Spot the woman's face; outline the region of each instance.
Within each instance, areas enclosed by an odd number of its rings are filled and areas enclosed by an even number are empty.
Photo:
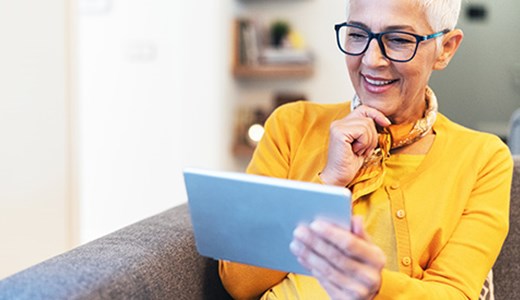
[[[370,43],[369,47],[365,53],[359,56],[346,55],[346,62],[352,83],[362,103],[379,110],[387,116],[395,124],[411,122],[421,118],[425,109],[425,90],[436,60],[436,41],[433,39],[420,43],[416,55],[411,61],[403,63],[391,61],[384,57],[375,38]],[[415,0],[351,0],[350,11],[348,22],[362,26],[375,33],[391,30],[399,30],[422,35],[432,34],[433,30],[427,22],[425,13],[418,6]]]

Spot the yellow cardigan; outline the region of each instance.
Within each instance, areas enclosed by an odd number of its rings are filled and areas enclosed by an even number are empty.
[[[382,285],[376,299],[477,299],[487,274],[496,260],[508,231],[509,217],[509,202],[513,163],[508,148],[496,136],[470,130],[454,123],[439,113],[433,128],[436,135],[433,145],[416,171],[385,187],[390,197],[399,261],[399,273],[384,269],[382,273]],[[326,165],[329,127],[332,121],[343,118],[350,112],[350,103],[320,104],[308,102],[296,102],[278,108],[266,122],[266,131],[255,152],[247,172],[268,176],[320,183],[318,174]],[[225,287],[235,299],[249,299],[257,297],[284,278],[286,273],[228,262],[220,262],[220,276]]]

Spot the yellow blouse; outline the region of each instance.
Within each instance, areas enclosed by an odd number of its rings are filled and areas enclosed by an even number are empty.
[[[386,175],[382,186],[371,194],[356,200],[353,204],[353,214],[363,216],[364,218],[364,224],[373,241],[384,251],[387,259],[386,269],[394,271],[398,271],[397,248],[391,214],[390,200],[385,188],[390,186],[395,181],[416,169],[424,159],[425,155],[412,155],[400,154],[391,156],[386,161]],[[316,279],[312,277],[296,274],[289,274],[284,280],[265,293],[261,299],[264,300],[303,300],[328,299],[327,295]]]
[[[386,160],[386,174],[384,179],[383,186],[378,189],[371,194],[356,200],[353,204],[353,214],[364,216],[364,223],[367,233],[369,233],[374,243],[380,247],[386,255],[387,261],[385,268],[392,271],[399,271],[399,267],[394,226],[392,221],[391,206],[391,202],[387,191],[393,183],[404,177],[408,174],[416,170],[426,155],[416,155],[398,154],[392,155]]]
[[[433,128],[435,139],[431,148],[417,167],[393,178],[389,177],[383,188],[390,203],[390,214],[395,236],[397,272],[394,266],[389,265],[382,271],[382,285],[376,299],[478,299],[483,282],[497,257],[508,231],[509,201],[513,163],[508,148],[495,136],[470,130],[456,124],[439,114]],[[349,113],[349,103],[323,105],[309,102],[298,102],[282,106],[273,113],[266,123],[266,131],[247,169],[248,173],[320,183],[318,173],[325,167],[327,153],[329,125],[332,121],[342,118]],[[229,262],[220,262],[219,274],[226,289],[235,299],[252,299],[257,298],[287,278],[296,277],[292,274]],[[308,279],[298,280],[301,290],[306,291]],[[375,242],[382,245],[387,243],[376,236]],[[374,208],[367,209],[367,222]]]

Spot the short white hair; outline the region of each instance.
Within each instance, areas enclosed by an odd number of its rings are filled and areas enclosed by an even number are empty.
[[[426,14],[428,22],[434,31],[440,31],[446,29],[452,30],[456,27],[458,20],[461,8],[461,0],[416,0],[420,6]]]
[[[457,24],[461,8],[461,0],[415,0],[420,8],[425,12],[428,22],[434,31],[441,31],[445,29],[453,30]],[[351,0],[346,0],[348,9],[350,5]],[[364,1],[362,0],[355,0],[358,1]]]

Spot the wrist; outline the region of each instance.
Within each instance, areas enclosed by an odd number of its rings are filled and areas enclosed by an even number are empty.
[[[318,176],[323,183],[327,185],[331,185],[344,187],[351,181],[346,181],[340,176],[335,176],[324,170],[323,172],[318,173]]]

